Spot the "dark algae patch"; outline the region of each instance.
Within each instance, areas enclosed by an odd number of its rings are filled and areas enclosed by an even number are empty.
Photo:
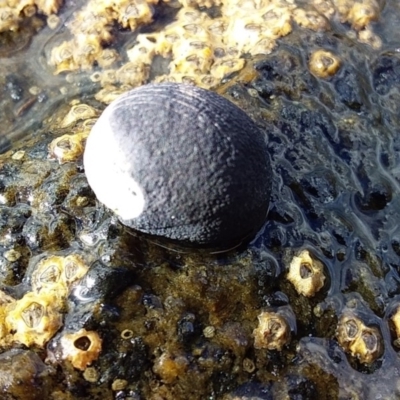
[[[338,24],[331,31],[315,32],[296,25],[270,54],[246,58],[246,68],[226,79],[214,89],[244,110],[266,136],[272,171],[272,190],[267,221],[252,243],[229,252],[216,254],[177,247],[123,226],[116,215],[97,200],[86,179],[82,157],[86,137],[103,107],[89,95],[81,102],[88,104],[80,114],[64,108],[0,158],[0,390],[5,400],[189,399],[399,399],[400,281],[399,118],[400,63],[396,43],[384,37],[379,51],[357,41]],[[389,1],[383,14],[398,12]]]

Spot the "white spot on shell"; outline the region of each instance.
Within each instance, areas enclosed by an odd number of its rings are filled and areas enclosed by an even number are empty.
[[[145,207],[145,200],[143,191],[137,181],[131,176],[127,170],[128,163],[121,151],[117,148],[115,143],[107,133],[112,129],[104,122],[108,119],[103,116],[100,122],[95,124],[87,141],[84,157],[85,172],[89,183],[96,194],[97,199],[116,213],[122,220],[128,220],[139,217]],[[114,155],[119,155],[118,159]]]

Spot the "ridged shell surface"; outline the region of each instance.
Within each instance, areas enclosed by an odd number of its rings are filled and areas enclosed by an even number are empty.
[[[206,247],[229,248],[254,235],[264,224],[268,208],[271,185],[271,174],[266,134],[260,130],[246,113],[225,98],[213,92],[184,84],[164,83],[143,86],[126,93],[108,106],[94,126],[87,141],[84,157],[85,170],[89,183],[100,201],[116,212],[122,223],[137,230],[188,244]]]

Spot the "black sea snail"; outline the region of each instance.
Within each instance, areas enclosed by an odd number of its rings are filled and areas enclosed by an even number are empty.
[[[121,96],[107,107],[94,126],[88,138],[84,155],[84,166],[88,181],[99,201],[114,211],[125,225],[145,233],[174,240],[181,244],[220,249],[229,249],[252,237],[261,227],[265,221],[268,209],[271,186],[271,169],[265,136],[246,113],[225,98],[210,91],[193,86],[172,83],[146,85],[132,90]]]

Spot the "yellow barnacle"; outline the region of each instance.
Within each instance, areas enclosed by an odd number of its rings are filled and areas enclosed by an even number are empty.
[[[364,28],[373,21],[377,20],[379,17],[379,10],[376,4],[365,4],[356,2],[351,9],[348,15],[348,19],[352,26],[356,30],[360,30]]]
[[[245,60],[240,58],[236,59],[232,58],[221,58],[214,63],[211,68],[211,75],[218,79],[221,79],[228,75],[232,73],[243,69],[245,64]]]
[[[62,354],[63,359],[70,361],[74,368],[81,370],[85,370],[91,363],[97,359],[102,349],[102,340],[96,331],[86,331],[84,328],[75,333],[66,334],[61,338]]]
[[[105,87],[95,94],[95,99],[106,104],[109,104],[117,98],[122,94],[125,92],[120,88],[118,88],[112,85],[110,85]]]
[[[153,9],[146,1],[142,0],[137,0],[129,4],[120,11],[119,9],[118,20],[124,28],[128,27],[132,30],[135,30],[139,25],[144,23],[146,24],[152,22],[153,13]]]
[[[56,67],[55,73],[58,74],[62,72],[70,71],[76,68],[73,58],[73,45],[69,42],[65,41],[58,46],[52,49],[50,57],[49,64]]]
[[[43,289],[47,288],[52,287],[60,282],[63,266],[63,258],[58,256],[51,256],[40,261],[33,272],[31,282],[33,291],[39,292]]]
[[[62,305],[59,298],[55,294],[46,292],[37,293],[33,292],[29,292],[21,299],[9,304],[6,310],[5,325],[7,330],[12,336],[12,341],[21,343],[27,346],[36,345],[42,347],[53,337],[62,324],[62,318],[59,310]]]
[[[5,319],[7,314],[7,310],[10,306],[11,304],[15,303],[15,299],[8,295],[2,291],[0,291],[0,344],[2,345],[6,345],[10,343],[11,337],[5,323]]]
[[[57,15],[53,14],[52,14],[48,16],[47,20],[47,24],[49,28],[53,30],[57,28],[60,24],[61,20],[60,19]]]
[[[210,75],[200,75],[198,85],[203,88],[208,89],[212,87],[217,85],[219,82],[220,81],[216,78]]]
[[[398,306],[394,314],[390,318],[393,325],[396,338],[395,340],[395,344],[397,345],[399,344],[400,334],[400,306]]]
[[[312,73],[316,76],[322,78],[327,78],[334,75],[340,67],[341,62],[339,58],[330,51],[322,50],[318,50],[313,52],[310,58],[309,63],[309,68]]]
[[[211,20],[206,26],[207,31],[214,36],[214,39],[221,39],[224,34],[226,31],[228,26],[228,22],[225,20],[220,19],[216,20]]]
[[[105,49],[100,52],[98,59],[98,64],[103,68],[107,68],[111,66],[114,62],[118,60],[119,56],[116,50],[112,49]]]
[[[129,62],[124,65],[119,69],[117,70],[116,75],[117,80],[122,84],[134,87],[143,84],[147,80],[149,75],[150,69],[149,65],[138,62]]]
[[[69,135],[67,134],[57,138],[52,141],[49,146],[49,154],[50,158],[55,159],[61,164],[75,160],[82,155],[84,149],[82,141],[82,137],[79,133],[77,134]]]
[[[283,346],[287,344],[290,340],[290,328],[289,324],[283,315],[275,312],[262,312],[258,317],[259,323],[258,327],[253,331],[254,341],[254,346],[256,349],[281,350]]]
[[[175,56],[174,60],[170,64],[171,73],[181,73],[185,74],[200,73],[205,73],[209,71],[213,58],[211,48],[200,41],[194,41],[189,43],[183,40],[180,44],[175,47],[173,51]],[[199,46],[203,45],[203,47]]]
[[[98,114],[96,110],[92,107],[86,104],[77,104],[71,107],[71,108],[60,124],[60,127],[64,128],[69,126],[80,120],[86,120],[86,119],[95,117]]]
[[[67,286],[69,289],[72,284],[84,276],[88,270],[88,266],[84,262],[80,256],[75,254],[70,254],[62,260],[63,267],[63,271],[62,278]]]
[[[325,17],[319,13],[315,11],[305,10],[299,8],[294,11],[294,19],[296,23],[303,27],[311,29],[315,31],[319,31],[328,29],[329,24]]]
[[[160,376],[163,382],[167,383],[171,383],[175,381],[186,372],[189,366],[189,362],[185,355],[180,355],[174,356],[168,353],[164,353],[156,359],[154,365],[153,369],[156,374]]]
[[[127,55],[130,61],[142,62],[150,65],[154,56],[158,37],[155,35],[140,34],[137,38],[137,42],[131,49],[127,50]]]
[[[325,279],[323,264],[320,261],[312,259],[308,251],[309,250],[302,250],[298,256],[294,256],[290,264],[287,278],[293,285],[298,293],[307,297],[312,297],[323,287]]]
[[[10,31],[14,31],[18,29],[20,20],[18,11],[11,7],[1,7],[0,12],[0,32]]]
[[[35,0],[35,3],[38,8],[39,11],[48,16],[53,13],[57,13],[63,1],[64,0]]]

